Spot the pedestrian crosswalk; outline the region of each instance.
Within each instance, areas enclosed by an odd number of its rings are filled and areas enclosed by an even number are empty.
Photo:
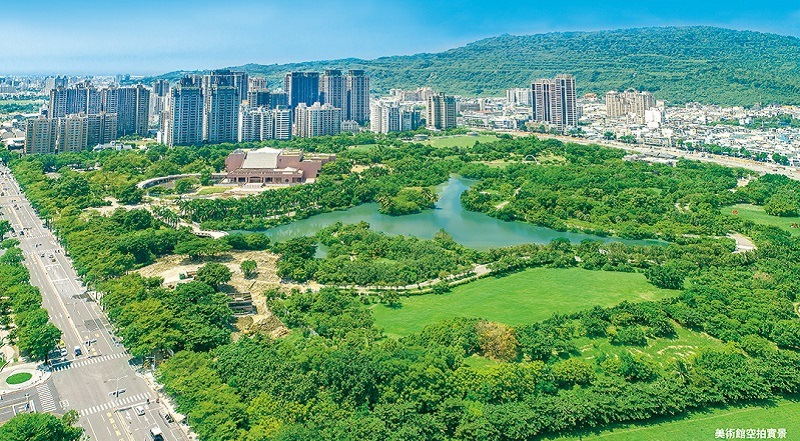
[[[41,410],[43,412],[54,412],[57,408],[52,392],[48,384],[41,384],[36,387],[37,393],[42,407]]]
[[[126,397],[120,397],[118,400],[114,400],[100,405],[98,405],[79,411],[79,415],[83,417],[114,408],[119,408],[138,403],[143,403],[152,396],[148,393],[142,393]]]
[[[63,363],[57,364],[52,367],[52,372],[56,372],[79,367],[85,366],[102,362],[127,356],[127,353],[121,352],[122,353],[117,353],[99,356],[94,357],[85,359],[78,361],[74,361]]]

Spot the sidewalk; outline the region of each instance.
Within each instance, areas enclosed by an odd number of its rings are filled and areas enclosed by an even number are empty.
[[[174,417],[175,423],[189,440],[197,440],[198,436],[194,433],[189,425],[185,423],[186,417],[175,410],[175,406],[170,396],[162,392],[163,385],[159,384],[150,370],[143,372],[137,370],[136,375],[146,380],[153,391],[155,391],[158,397],[160,402],[164,407],[168,413]]]
[[[0,374],[0,394],[4,394],[32,387],[47,381],[50,377],[52,373],[40,369],[41,363],[25,363],[16,365],[6,366]],[[22,383],[13,385],[6,383],[9,376],[19,373],[28,373],[32,375],[31,379]]]

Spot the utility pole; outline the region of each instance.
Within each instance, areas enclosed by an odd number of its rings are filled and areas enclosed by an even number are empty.
[[[107,380],[103,382],[106,383],[110,381],[115,381],[116,383],[115,389],[113,393],[113,394],[118,401],[120,391],[119,386],[119,380],[123,379],[127,377],[127,375],[124,376]]]

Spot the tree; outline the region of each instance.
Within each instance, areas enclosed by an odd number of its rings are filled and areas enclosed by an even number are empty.
[[[76,419],[75,411],[70,411],[60,419],[53,415],[45,413],[24,413],[16,416],[0,427],[0,440],[5,441],[77,441],[83,436],[83,430],[79,427],[72,427]]]
[[[606,131],[603,135],[604,139],[608,140],[612,140],[616,139],[616,135],[615,133],[610,131]]]
[[[39,327],[26,327],[19,330],[20,334],[18,344],[20,351],[29,355],[36,360],[42,360],[46,362],[48,354],[54,349],[61,338],[62,333],[56,326],[51,323],[47,323],[43,326]]]
[[[242,272],[246,278],[252,278],[256,273],[257,265],[256,261],[252,260],[246,260],[241,263],[240,268]]]
[[[224,284],[231,280],[232,274],[231,270],[226,266],[222,264],[214,262],[211,262],[198,269],[195,280],[206,283],[209,285],[218,289]]]
[[[211,171],[208,168],[204,168],[200,173],[199,181],[201,185],[206,186],[207,186],[211,185],[211,181],[212,175]]]
[[[120,203],[126,205],[134,205],[140,203],[144,194],[144,190],[140,188],[134,183],[130,183],[118,189],[115,195],[119,202]]]
[[[231,246],[227,243],[209,238],[194,237],[190,239],[178,242],[174,249],[174,253],[187,255],[191,260],[199,260],[201,257],[217,255],[230,250]]]
[[[479,344],[481,351],[485,356],[502,361],[508,361],[515,360],[518,356],[518,344],[513,329],[503,324],[495,322],[482,322],[477,325],[477,331],[479,338]]]
[[[1,238],[11,231],[12,229],[10,222],[7,220],[0,220],[0,238]]]
[[[183,194],[188,193],[194,190],[195,184],[194,180],[190,179],[179,179],[175,181],[174,186],[175,193],[179,194]]]

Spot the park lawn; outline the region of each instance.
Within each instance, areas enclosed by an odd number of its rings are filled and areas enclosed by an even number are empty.
[[[464,135],[459,135],[455,136],[437,137],[432,137],[422,143],[438,148],[445,147],[473,147],[476,141],[483,143],[489,143],[498,141],[498,137],[490,135],[480,135],[476,136]]]
[[[371,143],[370,144],[366,144],[352,145],[348,147],[348,150],[363,152],[369,151],[377,146],[377,144]]]
[[[453,288],[452,292],[440,295],[430,294],[401,298],[402,306],[394,307],[376,305],[373,310],[376,324],[392,337],[403,336],[421,330],[424,326],[458,316],[482,318],[515,326],[544,320],[556,313],[572,313],[596,306],[613,306],[624,300],[634,301],[657,300],[673,295],[678,291],[659,289],[648,283],[643,274],[586,270],[578,268],[563,269],[545,268],[536,268],[499,278],[489,277]]]
[[[767,214],[761,206],[749,204],[738,204],[723,208],[723,213],[733,215],[732,211],[737,210],[738,214],[734,215],[746,220],[750,220],[759,224],[776,226],[796,236],[800,235],[800,228],[791,227],[793,223],[800,224],[800,217],[780,217]]]
[[[714,440],[716,429],[786,429],[787,433],[786,440],[800,440],[800,400],[781,400],[771,405],[721,408],[704,411],[691,412],[689,416],[651,419],[648,424],[644,423],[617,425],[610,429],[593,432],[584,432],[566,436],[544,438],[556,441],[653,441],[658,440],[681,441],[691,441]]]
[[[205,195],[223,193],[231,188],[232,187],[220,187],[210,186],[208,187],[204,187],[200,189],[197,193],[199,195]]]

